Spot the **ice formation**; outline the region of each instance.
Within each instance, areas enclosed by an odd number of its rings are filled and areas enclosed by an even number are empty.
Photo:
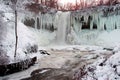
[[[46,13],[44,14],[40,13],[36,16],[32,15],[34,16],[29,16],[25,18],[34,19],[34,26],[36,29],[47,30],[53,31],[56,32],[56,39],[57,43],[61,43],[78,44],[100,45],[104,46],[106,46],[102,44],[106,44],[107,45],[112,43],[105,43],[107,42],[105,41],[106,37],[109,37],[105,34],[108,34],[115,35],[110,33],[114,33],[117,28],[119,31],[120,25],[119,19],[120,21],[120,9],[119,11],[120,5],[116,5],[112,6],[101,6],[95,7],[88,9],[81,10],[69,12],[63,12],[59,11],[55,13]],[[114,42],[114,39],[110,39],[110,41],[108,42]],[[116,39],[119,40],[116,42],[120,42],[120,40]],[[118,34],[117,31],[116,34]],[[114,32],[112,32],[113,30]]]

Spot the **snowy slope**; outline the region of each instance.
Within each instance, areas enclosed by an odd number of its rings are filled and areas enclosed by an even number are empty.
[[[51,40],[55,39],[54,38],[54,35],[56,34],[45,31],[41,31],[26,27],[23,23],[19,22],[18,23],[18,55],[17,55],[19,59],[24,59],[25,57],[25,53],[22,51],[25,51],[27,47],[28,46],[37,45],[41,46],[50,44]],[[4,47],[6,48],[8,52],[7,51],[8,55],[9,57],[10,55],[10,58],[14,59],[14,51],[15,37],[14,28],[13,28],[9,26],[8,29],[6,37],[3,42],[4,45],[10,45],[10,47],[8,46],[9,47]],[[49,38],[48,36],[49,34]]]
[[[21,12],[23,13],[19,12],[19,10],[24,9],[24,6],[20,7],[20,6],[30,2],[26,1],[28,0],[23,0],[23,2],[18,6],[18,20],[17,24],[18,38],[17,55],[17,60],[23,60],[31,56],[32,55],[26,55],[25,52],[27,49],[28,48],[35,45],[40,46],[44,46],[50,44],[54,40],[55,36],[55,32],[50,32],[45,30],[43,31],[44,30],[39,30],[31,28],[26,26],[22,23],[22,19],[25,17],[24,12],[25,11]],[[14,62],[15,40],[15,32],[14,19],[15,21],[14,16],[14,14],[10,3],[8,6],[8,2],[10,1],[6,1],[4,2],[0,1],[0,19],[1,17],[0,24],[0,34],[1,32],[0,39],[0,45],[1,53],[3,49],[5,55],[3,56],[5,57],[7,53],[7,56],[10,61],[10,62]],[[22,1],[18,1],[18,5],[20,2]],[[26,12],[27,14],[27,11]]]

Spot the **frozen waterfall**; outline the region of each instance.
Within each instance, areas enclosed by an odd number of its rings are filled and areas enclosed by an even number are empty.
[[[66,12],[62,13],[63,12],[58,12],[56,15],[56,19],[55,23],[57,23],[57,27],[56,38],[57,43],[60,43],[61,44],[66,42],[67,33],[67,29],[70,28],[70,20],[69,22],[70,18],[70,12]]]
[[[46,13],[44,14],[40,13],[34,18],[34,16],[31,17],[31,19],[34,19],[33,23],[34,23],[34,28],[38,29],[45,30],[56,33],[56,36],[53,42],[55,42],[57,44],[62,44],[66,43],[75,44],[92,44],[97,45],[95,44],[100,43],[96,41],[102,41],[103,37],[102,39],[99,39],[101,35],[101,33],[107,32],[108,33],[114,30],[119,29],[120,29],[120,9],[119,11],[120,7],[118,5],[112,6],[111,7],[107,6],[99,6],[99,7],[77,11],[65,12],[58,11],[55,13]],[[29,18],[30,19],[30,15]],[[104,43],[103,41],[102,43]]]

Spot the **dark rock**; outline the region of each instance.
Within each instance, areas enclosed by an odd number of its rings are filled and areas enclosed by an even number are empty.
[[[76,80],[82,80],[82,79],[86,74],[87,76],[87,71],[85,71],[85,67],[81,68],[78,70],[77,71],[74,75],[73,79]]]
[[[27,26],[34,28],[35,20],[31,18],[31,19],[26,18],[24,22],[23,23]]]
[[[39,51],[41,54],[45,54],[50,55],[47,51],[43,50],[39,50]]]
[[[67,71],[63,69],[49,68],[42,68],[44,69],[39,69],[34,71],[31,73],[31,77],[30,78],[22,79],[23,80],[74,80],[71,78],[73,77],[69,75]]]
[[[101,63],[100,62],[99,66],[103,66],[105,64]]]
[[[113,49],[109,48],[103,48],[103,50],[113,51]]]
[[[113,65],[113,68],[116,68],[117,66],[118,65]]]
[[[93,72],[97,69],[94,67],[89,67],[88,70],[89,72]]]
[[[33,53],[31,52],[36,53],[38,50],[38,46],[37,45],[33,45],[32,47],[31,45],[31,49],[30,53]]]
[[[104,66],[106,61],[108,60],[106,59],[104,59],[103,62],[100,63],[99,66]]]
[[[9,64],[4,65],[0,65],[0,76],[4,76],[10,74],[24,70],[35,64],[35,63],[37,59],[37,57],[32,58],[28,59],[27,59],[20,62]]]
[[[25,52],[24,50],[25,54],[31,53],[35,53],[38,52],[38,45],[28,45],[26,50]]]
[[[113,51],[113,55],[114,54],[117,52]]]

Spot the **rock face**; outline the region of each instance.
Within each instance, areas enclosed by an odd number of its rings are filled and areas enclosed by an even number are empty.
[[[0,65],[0,76],[2,76],[10,74],[24,70],[35,64],[35,63],[37,59],[35,56],[34,58],[28,59],[25,60],[20,62],[9,64],[4,65]]]

